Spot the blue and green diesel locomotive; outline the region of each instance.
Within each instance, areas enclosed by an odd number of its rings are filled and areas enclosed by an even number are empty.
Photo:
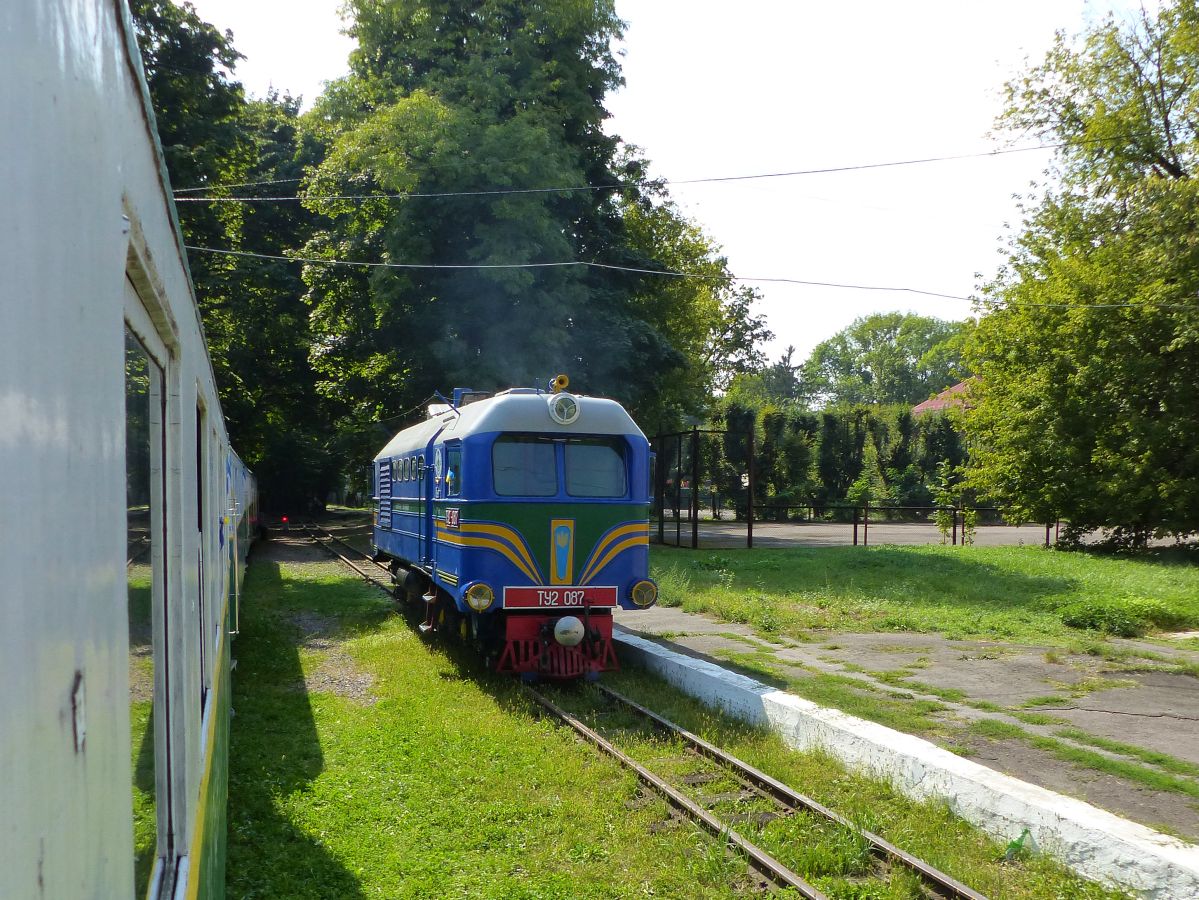
[[[451,402],[431,406],[426,421],[398,433],[374,459],[374,493],[377,509],[372,538],[377,559],[389,561],[399,592],[428,605],[422,630],[448,632],[475,642],[494,662],[497,671],[553,678],[589,676],[618,667],[612,640],[613,608],[643,609],[657,602],[657,586],[648,576],[648,517],[650,498],[650,452],[647,439],[625,410],[613,400],[566,394],[567,379],[560,375],[547,390],[516,388],[492,396],[457,388]]]

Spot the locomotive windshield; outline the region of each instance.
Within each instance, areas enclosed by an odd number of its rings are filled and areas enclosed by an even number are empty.
[[[544,497],[556,495],[558,491],[554,443],[547,440],[529,436],[506,435],[497,439],[493,447],[493,479],[496,494],[503,496],[523,496]]]
[[[571,441],[565,444],[565,468],[567,493],[574,497],[614,498],[624,496],[628,491],[622,440],[597,438]]]
[[[558,470],[564,470],[564,487],[567,495],[577,498],[622,498],[628,493],[624,441],[616,437],[575,438],[565,439],[534,435],[504,435],[496,439],[492,453],[494,493],[501,496],[548,497],[560,494]]]

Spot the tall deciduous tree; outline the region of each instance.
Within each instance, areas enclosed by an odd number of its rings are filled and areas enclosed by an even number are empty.
[[[192,252],[189,263],[232,443],[256,472],[267,508],[286,510],[319,503],[334,484],[340,466],[333,453],[326,405],[317,394],[309,357],[310,336],[299,268],[293,264]],[[241,55],[235,50],[231,32],[222,33],[199,18],[191,4],[175,5],[167,0],[132,0],[132,10],[160,138],[172,184],[194,199],[223,191],[223,184],[299,177],[313,150],[301,147],[297,134],[298,100],[273,94],[263,100],[247,101],[232,72]],[[186,243],[197,247],[281,255],[303,243],[313,216],[295,204],[224,204],[180,201],[178,211]]]
[[[915,404],[959,381],[968,374],[960,363],[960,337],[970,326],[968,322],[948,322],[929,317],[895,312],[871,315],[860,319],[814,348],[803,369],[804,388],[825,404]]]
[[[332,86],[308,119],[309,131],[327,147],[327,156],[306,184],[307,204],[331,222],[309,242],[306,255],[407,264],[409,268],[350,270],[315,264],[306,273],[316,339],[312,356],[326,393],[346,405],[345,431],[365,433],[364,424],[412,405],[435,389],[457,384],[486,389],[540,382],[565,371],[582,390],[614,396],[649,418],[648,427],[697,409],[711,382],[756,362],[753,340],[765,330],[749,308],[755,295],[735,289],[712,247],[666,203],[655,201],[641,161],[603,131],[604,97],[621,79],[609,46],[621,31],[610,0],[559,0],[531,5],[495,0],[355,0],[349,4],[358,43],[348,78]],[[683,280],[615,268],[660,271],[677,265],[700,277]],[[373,192],[391,194],[387,199],[342,201],[321,198]]]
[[[1151,534],[1188,533],[1199,527],[1199,405],[1194,398],[1199,370],[1199,190],[1192,174],[1199,159],[1199,17],[1194,0],[1185,0],[1123,26],[1111,18],[1073,43],[1060,36],[1043,64],[1009,86],[1009,108],[1001,124],[1063,141],[1060,185],[1031,212],[1013,246],[1009,263],[988,290],[988,310],[973,339],[970,356],[979,375],[966,421],[972,438],[970,484],[1029,518],[1068,518],[1076,530],[1107,527],[1118,540],[1141,545]]]

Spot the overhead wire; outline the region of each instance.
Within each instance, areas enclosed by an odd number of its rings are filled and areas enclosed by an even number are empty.
[[[621,189],[624,185],[616,183],[605,185],[585,185],[521,188],[500,188],[460,191],[405,192],[311,196],[290,195],[248,196],[176,197],[177,202],[297,202],[304,200],[327,201],[371,200],[508,195],[587,192]],[[666,186],[688,185],[770,179],[870,170],[982,158],[1035,151],[1060,149],[1069,145],[1060,143],[993,150],[975,153],[950,155],[840,166],[749,174],[667,180],[658,182]],[[223,188],[244,187],[298,181],[303,179],[283,179],[275,181],[248,182],[181,189],[176,194]]]
[[[187,246],[187,250],[241,257],[337,266],[397,269],[440,270],[493,270],[582,267],[676,278],[709,279],[710,275],[682,272],[674,270],[641,268],[584,260],[514,263],[436,264],[359,261],[277,255],[205,247]],[[905,292],[970,302],[971,298],[906,287],[878,286],[825,282],[779,277],[756,277],[729,275],[730,280],[743,282],[786,283],[809,286],[895,292]]]
[[[175,189],[173,193],[177,194],[213,190],[223,188],[237,188],[300,182],[304,177],[276,179],[230,183],[224,183]]]
[[[721,183],[841,173],[995,157],[1019,153],[1065,149],[1073,146],[1116,142],[1121,138],[1087,138],[1082,140],[997,149],[972,153],[946,155],[871,163],[761,173],[666,180],[657,183],[669,186]],[[460,191],[403,192],[314,196],[305,197],[298,195],[248,196],[176,197],[181,202],[297,202],[304,200],[334,200],[338,201],[510,195],[549,193],[565,193],[616,190],[625,186],[619,183],[604,185],[571,185],[525,188],[500,188]],[[304,178],[288,178],[190,187],[174,190],[176,195],[201,191],[299,182]]]
[[[378,420],[373,424],[380,425],[384,425],[389,422],[404,418],[419,410],[433,400],[437,399],[438,394],[435,392],[425,398],[419,401],[409,409],[395,415],[382,419]]]
[[[445,264],[341,260],[316,257],[285,256],[187,245],[186,250],[221,255],[320,265],[410,270],[438,270],[447,271],[558,268],[581,267],[676,278],[707,279],[713,276],[665,269],[653,269],[582,260],[575,260],[523,263],[491,263]],[[761,277],[730,275],[729,280],[738,282],[781,283],[839,289],[909,293],[959,301],[983,304],[989,302],[977,297],[969,297],[906,287],[852,284],[779,277]],[[1020,307],[1096,309],[1146,307],[1199,310],[1199,304],[1144,303],[1090,304],[1021,303],[990,304],[997,309]]]

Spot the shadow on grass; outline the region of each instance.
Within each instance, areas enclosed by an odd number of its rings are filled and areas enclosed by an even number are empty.
[[[1080,583],[1075,578],[1059,575],[1030,575],[970,556],[919,552],[891,546],[863,547],[798,548],[761,551],[674,551],[667,557],[702,578],[707,576],[740,591],[817,592],[831,598],[888,598],[896,601],[953,608],[1043,608],[1043,600],[1075,591]]]
[[[229,832],[226,886],[230,897],[349,898],[365,897],[357,879],[323,846],[279,813],[279,800],[308,787],[323,769],[323,757],[300,662],[299,646],[304,638],[300,628],[287,626],[278,613],[288,611],[282,600],[290,589],[281,579],[278,563],[255,557],[247,573],[246,588],[255,599],[242,608],[242,631],[235,644],[238,667],[234,674],[234,711],[230,755]]]

